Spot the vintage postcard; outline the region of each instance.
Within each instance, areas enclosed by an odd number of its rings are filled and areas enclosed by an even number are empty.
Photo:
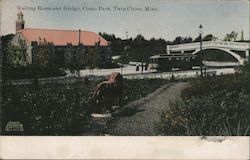
[[[0,158],[5,159],[55,158],[88,159],[249,159],[250,133],[250,65],[249,61],[250,41],[250,2],[246,0],[181,0],[177,1],[171,0],[44,0],[0,0],[1,68],[0,122],[1,126],[0,131]]]

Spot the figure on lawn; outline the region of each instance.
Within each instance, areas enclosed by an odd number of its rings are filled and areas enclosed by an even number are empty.
[[[113,106],[119,106],[121,105],[123,86],[123,77],[120,73],[116,72],[114,72],[110,74],[107,81],[104,81],[98,84],[93,94],[92,99],[93,106],[91,108],[91,112],[94,113],[99,113],[112,112],[113,110]]]

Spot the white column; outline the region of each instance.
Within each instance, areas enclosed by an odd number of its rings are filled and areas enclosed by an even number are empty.
[[[249,50],[247,50],[246,53],[246,58],[250,57],[249,56]]]
[[[181,50],[182,55],[184,52],[184,50]]]
[[[168,45],[167,44],[166,49],[167,54],[170,54],[170,46]]]

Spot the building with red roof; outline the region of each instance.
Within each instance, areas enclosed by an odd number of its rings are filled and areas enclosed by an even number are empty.
[[[26,59],[27,63],[36,63],[36,59],[37,55],[36,56],[35,48],[39,46],[39,44],[45,41],[53,44],[55,52],[56,63],[62,64],[67,63],[78,63],[79,59],[83,60],[82,59],[88,53],[90,49],[94,47],[98,47],[98,50],[100,54],[100,60],[101,64],[109,63],[110,59],[109,42],[99,35],[93,32],[88,31],[74,30],[70,30],[48,29],[43,29],[25,28],[25,22],[23,18],[23,14],[20,10],[17,15],[18,19],[16,21],[16,34],[12,40],[12,44],[17,45],[20,40],[25,41],[27,48],[27,54]],[[70,50],[73,52],[69,53],[69,51]],[[80,52],[78,51],[80,47]]]

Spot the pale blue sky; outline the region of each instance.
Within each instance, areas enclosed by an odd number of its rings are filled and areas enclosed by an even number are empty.
[[[25,27],[30,28],[70,29],[79,29],[97,32],[103,32],[112,33],[119,37],[124,38],[126,37],[126,31],[128,31],[128,37],[134,37],[138,34],[142,34],[145,38],[149,39],[153,37],[158,38],[163,38],[167,40],[172,40],[177,36],[190,36],[194,38],[198,36],[199,29],[198,28],[199,24],[203,25],[203,31],[205,35],[210,33],[222,39],[223,39],[225,35],[233,30],[240,33],[243,29],[245,39],[249,39],[249,1],[245,0],[232,1],[214,0],[185,0],[174,1],[172,0],[1,0],[1,35],[5,35],[9,33],[15,33],[15,23],[17,10],[17,6],[26,7],[32,7],[36,8],[36,11],[28,10],[23,10],[25,22]],[[82,8],[83,6],[92,7],[110,7],[111,11],[38,11],[36,6],[50,7],[69,6]],[[113,11],[114,6],[127,8],[128,7],[140,8],[144,9],[147,6],[159,9],[156,11]]]

